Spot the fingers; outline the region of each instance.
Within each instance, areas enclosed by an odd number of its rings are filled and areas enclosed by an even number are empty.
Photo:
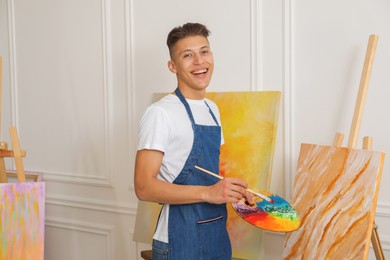
[[[255,196],[251,193],[247,191],[245,197],[247,204],[250,204],[248,205],[253,206],[255,203],[254,204],[253,199]]]
[[[237,203],[244,198],[248,201],[248,204],[253,205],[252,199],[253,195],[246,190],[248,185],[244,180],[237,178],[224,178],[224,179],[209,187],[208,191],[207,200],[210,203],[216,204],[223,203]]]
[[[238,203],[242,198],[246,198],[248,192],[246,191],[247,185],[247,183],[241,179],[235,178],[225,178],[226,183],[225,190],[227,197],[228,202],[234,203]]]
[[[225,177],[225,180],[230,182],[231,184],[243,187],[245,191],[246,188],[248,188],[248,184],[243,180],[239,178],[231,178],[227,177],[226,179]]]

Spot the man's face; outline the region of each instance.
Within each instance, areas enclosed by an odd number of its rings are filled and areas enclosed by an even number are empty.
[[[172,60],[168,61],[168,66],[171,71],[176,74],[179,87],[185,97],[194,99],[203,98],[206,89],[210,82],[213,73],[214,63],[212,52],[211,52],[208,40],[202,36],[191,36],[179,40],[175,45],[172,52]]]

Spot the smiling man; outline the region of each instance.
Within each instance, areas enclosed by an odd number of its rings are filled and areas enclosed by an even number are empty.
[[[205,97],[206,90],[212,78],[214,62],[208,39],[209,31],[204,25],[197,23],[188,23],[170,30],[167,40],[170,56],[168,63],[169,70],[177,76],[177,89],[147,108],[140,122],[134,180],[136,195],[141,200],[163,204],[153,239],[153,260],[166,259],[231,259],[232,254],[230,242],[226,227],[227,214],[226,202],[236,203],[244,197],[250,202],[253,195],[246,193],[247,183],[239,178],[225,178],[221,180],[197,170],[194,166],[198,165],[215,173],[219,173],[219,163],[220,147],[223,142],[219,112],[215,103]]]

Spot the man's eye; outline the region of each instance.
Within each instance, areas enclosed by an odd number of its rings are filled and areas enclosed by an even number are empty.
[[[187,58],[193,57],[192,56],[192,54],[186,54],[182,57]]]
[[[205,55],[209,53],[209,51],[207,50],[205,50],[201,52],[203,53],[201,54]]]

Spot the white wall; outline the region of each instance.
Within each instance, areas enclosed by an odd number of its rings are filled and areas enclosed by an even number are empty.
[[[191,21],[205,23],[212,32],[210,39],[216,62],[216,66],[210,91],[239,91],[282,90],[281,112],[271,190],[288,198],[291,196],[295,170],[301,142],[331,144],[336,132],[342,132],[348,137],[369,34],[379,34],[379,42],[363,117],[359,140],[364,135],[373,136],[373,150],[390,151],[390,141],[386,134],[390,132],[390,125],[386,112],[390,110],[389,94],[390,31],[386,30],[389,23],[390,3],[385,0],[362,1],[216,0],[185,1],[181,0],[123,0],[53,1],[0,0],[0,53],[3,57],[3,108],[2,139],[9,142],[8,126],[17,125],[22,148],[28,152],[24,162],[26,170],[41,171],[47,184],[46,197],[46,259],[136,259],[141,249],[150,247],[132,242],[137,202],[133,188],[133,166],[137,123],[143,111],[151,101],[153,93],[172,91],[175,87],[175,77],[166,68],[168,54],[165,42],[167,34],[172,27]],[[389,183],[389,162],[386,158],[376,216],[385,256],[390,257],[390,197],[385,185]],[[264,259],[280,259],[282,249],[283,234],[265,233]]]

